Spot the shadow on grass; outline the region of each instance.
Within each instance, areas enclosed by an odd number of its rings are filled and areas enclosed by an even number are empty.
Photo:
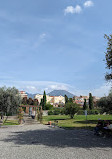
[[[94,136],[93,132],[92,131],[84,130],[67,130],[61,129],[50,128],[46,129],[42,129],[29,131],[26,131],[12,132],[12,136],[11,134],[7,139],[5,139],[1,141],[8,142],[12,142],[16,145],[45,145],[45,146],[61,148],[67,147],[84,148],[88,148],[86,149],[93,148],[101,148],[112,147],[112,143],[110,139],[108,138],[105,139],[101,137]]]
[[[98,122],[98,120],[86,120],[88,121],[84,120],[78,120],[74,121],[74,123],[87,124],[85,123],[90,124],[97,124]],[[108,121],[112,122],[111,120]]]
[[[90,124],[97,124],[98,121],[96,120],[86,120],[88,121],[84,120],[83,121],[81,120],[77,121],[74,121],[74,123],[87,124],[85,123]]]

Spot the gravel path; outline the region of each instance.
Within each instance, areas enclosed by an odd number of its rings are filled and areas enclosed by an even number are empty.
[[[13,126],[8,127],[0,128],[0,159],[112,159],[112,138],[105,138],[94,136],[92,131],[82,130],[66,130],[58,128],[51,128],[48,126],[37,124],[35,125]]]

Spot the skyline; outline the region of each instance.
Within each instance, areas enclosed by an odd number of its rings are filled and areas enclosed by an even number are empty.
[[[106,66],[104,61],[107,44],[107,40],[104,39],[104,34],[108,35],[112,33],[112,23],[110,19],[110,15],[112,14],[111,6],[112,4],[111,0],[108,1],[108,3],[104,1],[90,0],[57,0],[56,2],[51,0],[43,1],[45,0],[31,0],[33,1],[25,0],[16,0],[18,1],[10,0],[10,2],[7,0],[5,2],[1,1],[0,10],[0,36],[1,34],[0,43],[0,86],[15,86],[20,90],[24,90],[30,93],[43,93],[44,89],[47,93],[52,90],[57,89],[61,89],[66,90],[76,95],[88,95],[90,91],[94,96],[102,96],[107,95],[111,87],[111,84],[108,84],[105,80]]]

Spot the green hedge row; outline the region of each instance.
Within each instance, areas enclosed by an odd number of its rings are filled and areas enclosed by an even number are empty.
[[[64,109],[65,108],[54,108],[53,110],[49,110],[48,113],[48,115],[61,115],[59,114],[64,115],[65,114]],[[100,114],[104,113],[100,110],[88,110],[87,113],[89,115],[98,115],[100,112]],[[79,110],[77,113],[77,115],[85,115],[85,114],[84,110]]]

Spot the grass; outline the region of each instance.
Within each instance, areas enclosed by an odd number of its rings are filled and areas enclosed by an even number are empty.
[[[7,121],[2,124],[4,125],[19,125],[18,120],[7,120]]]
[[[86,128],[93,129],[97,123],[98,119],[101,118],[103,120],[112,120],[112,115],[88,115],[87,118],[87,122],[86,119],[85,115],[75,115],[73,119],[70,119],[70,117],[66,115],[51,115],[43,117],[43,124],[48,124],[48,121],[51,121],[53,124],[56,119],[58,121],[58,125],[59,127],[68,128]]]

